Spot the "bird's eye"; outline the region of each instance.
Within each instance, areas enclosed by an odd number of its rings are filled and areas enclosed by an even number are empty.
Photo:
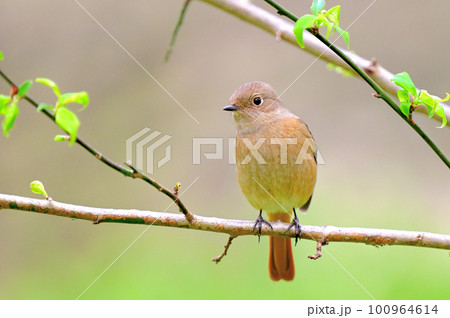
[[[257,106],[261,105],[262,103],[262,99],[259,97],[255,97],[253,100],[253,104]]]

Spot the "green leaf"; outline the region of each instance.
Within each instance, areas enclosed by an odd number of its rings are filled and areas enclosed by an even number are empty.
[[[57,135],[54,137],[54,141],[68,141],[70,140],[70,136],[66,135]]]
[[[443,99],[442,99],[437,96],[429,94],[426,90],[422,90],[419,92],[419,96],[418,99],[422,99],[425,97],[428,101],[432,100],[437,104],[441,102],[444,102],[449,100],[450,99],[450,95],[447,93],[446,92],[446,97]]]
[[[409,117],[409,115],[411,104],[410,102],[403,102],[400,104],[400,108],[402,112],[405,116]]]
[[[59,103],[62,105],[65,105],[69,103],[78,103],[83,105],[84,107],[83,108],[87,107],[87,106],[89,102],[89,97],[87,93],[88,92],[83,91],[82,92],[68,93],[61,95],[59,99]]]
[[[340,5],[336,5],[338,6],[333,7],[327,11],[324,15],[326,17],[334,24],[338,26],[339,26],[340,10]]]
[[[8,96],[4,95],[0,95],[0,114],[3,114],[3,110],[6,105],[11,101],[11,98]]]
[[[325,1],[323,0],[313,0],[312,6],[311,7],[311,11],[315,16],[323,10],[325,6]]]
[[[305,47],[303,40],[303,31],[308,28],[311,28],[314,24],[316,17],[312,15],[307,14],[299,18],[296,23],[293,31],[300,46],[303,48]]]
[[[48,109],[54,111],[54,106],[46,104],[47,103],[40,103],[37,108],[38,113],[39,112],[45,109]]]
[[[343,30],[338,26],[334,24],[333,23],[333,28],[335,28],[341,35],[344,39],[346,43],[348,50],[349,48],[349,33]]]
[[[333,27],[334,26],[330,23],[328,23],[327,26],[326,38],[328,39],[329,37],[335,30]]]
[[[45,188],[41,181],[36,180],[32,182],[31,181],[30,187],[33,193],[41,194],[42,195],[47,199],[48,199],[48,196],[45,190]]]
[[[29,80],[22,83],[22,84],[18,89],[17,95],[20,97],[24,97],[27,93],[31,87],[33,83],[33,81]]]
[[[49,79],[45,78],[36,78],[36,80],[35,81],[42,84],[47,86],[53,89],[54,93],[58,98],[59,100],[60,94],[61,96],[60,91],[56,83],[53,81]]]
[[[333,24],[329,23],[327,26],[327,34],[324,36],[328,39],[330,36],[330,35],[334,33],[334,31],[337,31],[335,30],[337,29],[333,28]]]
[[[442,104],[438,104],[435,109],[435,113],[442,118],[443,123],[442,124],[439,128],[442,128],[446,126],[447,124],[447,119],[446,117],[444,108]]]
[[[70,135],[70,141],[69,145],[72,145],[76,140],[77,133],[80,123],[78,117],[71,111],[65,107],[59,107],[56,111],[55,116],[55,120],[56,124]]]
[[[390,80],[394,82],[394,83],[407,91],[411,94],[416,98],[418,96],[417,94],[417,90],[408,73],[407,72],[403,72],[397,74]]]
[[[417,100],[417,104],[422,104],[426,106],[427,108],[429,117],[431,118],[435,113],[442,117],[443,121],[443,126],[441,126],[441,128],[447,124],[447,120],[445,114],[445,112],[443,106],[439,103],[449,100],[450,96],[447,92],[446,94],[446,98],[442,99],[437,96],[429,94],[426,90],[420,90]],[[439,115],[438,113],[439,110]]]
[[[340,74],[345,77],[354,77],[355,75],[356,74],[338,65],[336,65],[332,63],[328,63],[327,65],[327,69],[331,71],[335,71],[336,73]]]
[[[8,137],[9,135],[9,130],[13,129],[14,123],[16,118],[19,113],[19,109],[16,101],[13,101],[13,102],[3,109],[4,118],[2,123],[2,127],[4,135]]]
[[[315,19],[315,20],[313,24],[314,27],[319,28],[323,26],[329,26],[330,24],[330,22],[325,18],[323,14],[319,14]]]
[[[4,57],[2,52],[0,50],[0,60],[3,60]]]
[[[446,93],[446,97],[445,98],[440,100],[440,102],[444,102],[449,100],[450,98],[450,94]]]
[[[439,98],[430,94],[425,90],[420,90],[419,94],[418,95],[416,103],[418,104],[422,104],[426,106],[428,110],[429,117],[433,116],[435,107],[440,102],[436,100]]]
[[[401,104],[402,103],[408,103],[410,100],[409,93],[405,90],[399,90],[397,93],[398,98]]]

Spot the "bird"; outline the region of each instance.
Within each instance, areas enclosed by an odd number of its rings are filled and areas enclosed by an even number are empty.
[[[259,241],[263,224],[272,229],[271,223],[279,221],[289,223],[287,231],[294,227],[295,231],[295,245],[301,236],[301,226],[297,216],[296,209],[306,212],[311,202],[316,181],[317,173],[317,148],[311,132],[303,120],[288,110],[276,92],[269,84],[258,81],[254,81],[243,84],[235,90],[230,99],[229,104],[221,109],[234,113],[233,117],[236,127],[236,144],[235,153],[237,177],[242,192],[251,205],[260,212],[255,222],[253,229],[257,231]],[[295,274],[295,268],[291,242],[291,238],[287,237],[270,236],[269,261],[269,276],[274,281],[284,280],[293,281]],[[261,216],[263,211],[268,215],[268,221]]]

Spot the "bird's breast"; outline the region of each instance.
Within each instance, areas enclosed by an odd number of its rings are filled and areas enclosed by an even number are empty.
[[[238,132],[236,143],[236,160],[238,180],[244,194],[253,207],[270,212],[290,211],[305,204],[312,194],[316,178],[316,163],[314,155],[317,148],[307,127],[298,117],[282,119],[256,129]]]

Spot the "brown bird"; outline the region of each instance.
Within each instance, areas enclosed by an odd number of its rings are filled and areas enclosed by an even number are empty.
[[[294,227],[296,235],[296,244],[301,235],[301,229],[295,209],[299,208],[305,212],[311,201],[317,173],[316,146],[310,131],[304,121],[289,111],[284,105],[270,85],[262,82],[249,82],[239,87],[230,98],[230,104],[222,109],[233,112],[233,117],[237,128],[236,147],[236,160],[238,180],[243,193],[252,206],[260,212],[255,224],[254,229],[258,228],[258,241],[263,223],[273,228],[262,216],[263,209],[267,214],[270,222],[281,221],[290,224],[287,229]],[[294,278],[295,271],[290,238],[276,237],[270,237],[269,266],[270,278],[275,281],[282,279],[289,281]],[[293,212],[293,218],[291,223],[291,211]]]

